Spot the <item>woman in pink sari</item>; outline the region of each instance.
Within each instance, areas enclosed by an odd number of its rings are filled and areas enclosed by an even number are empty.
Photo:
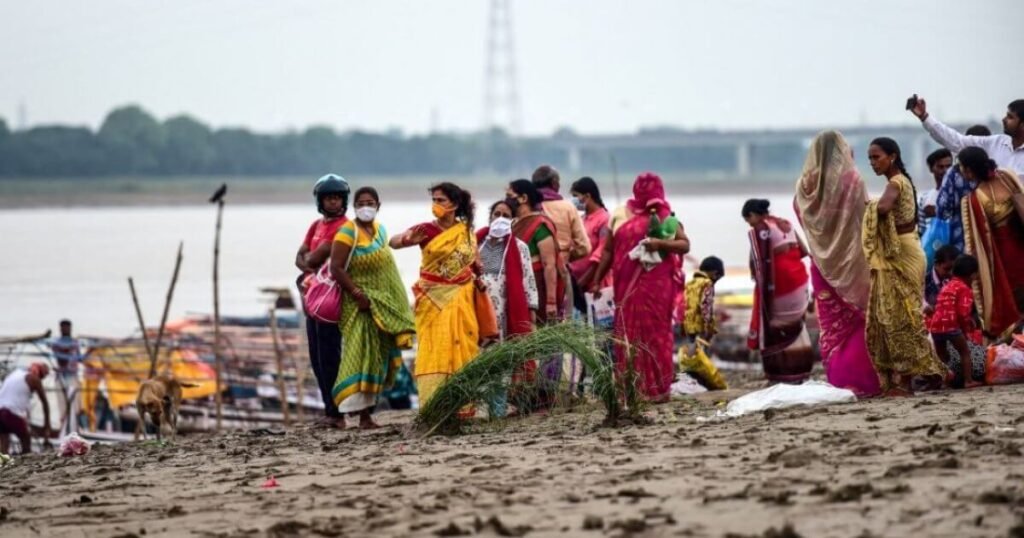
[[[690,244],[681,224],[674,218],[665,196],[662,180],[655,174],[647,172],[638,176],[633,187],[633,197],[626,205],[628,219],[609,237],[591,288],[596,293],[610,267],[614,267],[613,285],[616,308],[615,334],[620,343],[616,348],[616,367],[620,377],[628,371],[630,359],[638,379],[638,385],[645,398],[654,402],[667,402],[675,376],[673,357],[674,336],[672,326],[674,301],[682,287],[682,256],[689,252]]]
[[[811,259],[811,281],[821,328],[820,349],[828,383],[852,390],[860,397],[874,396],[880,392],[879,379],[868,353],[865,336],[865,321],[870,285],[870,270],[861,245],[861,224],[867,198],[865,186],[856,168],[851,148],[839,132],[826,131],[819,134],[813,141],[801,175],[796,185],[795,209],[803,227]]]

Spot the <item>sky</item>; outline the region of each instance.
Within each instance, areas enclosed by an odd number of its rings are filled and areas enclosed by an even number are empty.
[[[824,0],[510,0],[523,134],[548,134],[563,126],[584,133],[630,132],[642,127],[724,128],[840,127],[868,123],[912,123],[903,103],[915,91],[926,98],[936,116],[951,122],[975,122],[1002,116],[1009,101],[1024,97],[1021,52],[1024,47],[1024,0],[870,0],[839,2]],[[489,1],[484,0],[250,1],[177,0],[170,2],[52,0],[47,2],[0,0],[0,116],[16,129],[23,105],[28,127],[56,123],[96,127],[113,107],[137,103],[161,119],[185,112],[216,127],[240,126],[262,131],[284,131],[322,124],[339,130],[468,131],[482,127]]]

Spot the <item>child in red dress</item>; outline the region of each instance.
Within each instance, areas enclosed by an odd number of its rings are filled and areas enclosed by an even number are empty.
[[[982,385],[973,380],[971,356],[966,338],[976,330],[974,318],[974,297],[971,285],[978,272],[978,262],[974,257],[965,255],[957,258],[953,265],[953,277],[942,288],[938,296],[934,312],[928,321],[927,326],[939,357],[944,363],[949,364],[950,358],[947,343],[952,345],[959,355],[966,358],[962,363],[963,388],[976,387]]]

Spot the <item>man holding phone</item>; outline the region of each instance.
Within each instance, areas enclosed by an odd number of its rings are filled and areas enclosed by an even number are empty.
[[[955,154],[959,153],[964,147],[978,147],[984,149],[999,167],[1011,169],[1019,175],[1024,175],[1024,99],[1018,99],[1009,103],[1006,114],[1002,121],[1004,134],[988,136],[971,136],[962,134],[935,119],[928,114],[926,101],[915,94],[907,100],[906,108],[922,121],[923,126],[935,141]]]

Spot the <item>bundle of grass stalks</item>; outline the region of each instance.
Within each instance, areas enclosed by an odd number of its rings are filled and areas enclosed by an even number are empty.
[[[621,415],[620,390],[617,386],[611,360],[605,352],[608,335],[579,323],[563,323],[543,327],[529,334],[483,349],[477,357],[449,378],[420,410],[416,421],[418,429],[426,434],[438,431],[448,433],[457,432],[460,426],[459,411],[468,405],[491,402],[506,395],[512,387],[512,373],[530,361],[569,352],[581,361],[592,378],[594,394],[606,408],[609,420],[613,421]],[[543,367],[536,372],[537,384],[544,384]],[[518,392],[523,387],[515,387]]]

